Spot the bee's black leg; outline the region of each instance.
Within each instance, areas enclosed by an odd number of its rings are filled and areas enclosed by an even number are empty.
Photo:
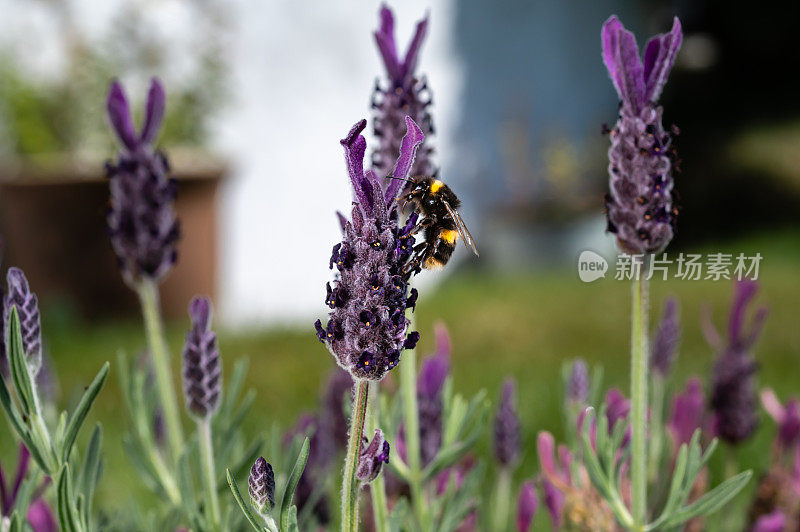
[[[424,218],[411,230],[410,234],[414,235],[418,233],[422,230],[427,228],[433,225],[438,221],[436,215],[432,214]]]
[[[432,247],[428,242],[424,242],[412,248],[415,252],[414,256],[408,262],[403,269],[403,274],[408,275],[412,273],[421,273],[421,265],[431,252]]]

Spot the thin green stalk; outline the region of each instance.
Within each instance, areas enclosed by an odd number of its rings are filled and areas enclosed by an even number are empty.
[[[632,299],[631,377],[631,470],[632,492],[632,511],[635,531],[643,531],[646,524],[647,478],[647,455],[646,432],[648,397],[647,383],[649,350],[648,345],[648,298],[649,284],[645,274],[647,270],[649,256],[645,255],[640,273],[633,282]]]
[[[202,472],[205,484],[206,494],[210,520],[212,524],[212,529],[218,529],[220,524],[220,509],[216,485],[217,487],[215,469],[212,432],[210,420],[209,418],[197,420],[200,451],[202,463]]]
[[[170,358],[161,317],[158,289],[156,283],[150,280],[143,280],[138,284],[137,289],[141,304],[148,341],[152,357],[158,395],[163,411],[167,429],[166,436],[174,464],[180,455],[183,443],[183,434],[178,405],[173,383]]]
[[[511,494],[511,472],[508,467],[501,467],[498,474],[493,507],[492,522],[492,530],[496,532],[502,532],[508,529]]]
[[[350,426],[350,431],[342,487],[342,532],[356,532],[358,528],[359,509],[358,505],[359,487],[359,482],[356,475],[360,453],[369,398],[369,380],[357,380],[355,386],[356,390]]]
[[[419,424],[417,394],[416,350],[405,350],[400,365],[400,385],[403,398],[403,404],[405,427],[405,439],[407,454],[407,463],[409,470],[408,478],[410,487],[412,503],[415,515],[423,531],[428,530],[426,502],[422,482],[422,471],[419,432]]]
[[[648,482],[653,483],[658,479],[662,453],[664,433],[663,428],[663,419],[665,388],[666,383],[664,378],[660,374],[655,374],[652,381],[652,388],[650,412],[650,444]]]
[[[388,513],[384,474],[379,474],[377,478],[370,483],[370,491],[376,532],[388,532]],[[371,380],[369,393],[371,398],[369,402],[369,410],[368,414],[369,426],[368,434],[373,434],[375,429],[379,428],[380,405],[379,396],[379,382]]]

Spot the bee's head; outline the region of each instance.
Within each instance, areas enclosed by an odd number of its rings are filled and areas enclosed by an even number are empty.
[[[409,190],[410,194],[416,197],[425,195],[430,189],[430,178],[421,177],[411,178],[411,182]]]

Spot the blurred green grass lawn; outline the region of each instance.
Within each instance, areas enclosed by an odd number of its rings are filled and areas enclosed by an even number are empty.
[[[423,336],[418,353],[430,353],[433,341],[432,326],[439,320],[448,325],[453,341],[453,369],[456,389],[469,395],[485,387],[495,403],[500,381],[510,374],[519,382],[518,398],[523,425],[525,447],[520,476],[533,474],[538,468],[535,447],[535,432],[546,429],[562,435],[559,374],[562,362],[578,356],[605,367],[605,383],[627,391],[630,323],[628,283],[613,280],[613,264],[610,277],[587,285],[579,281],[575,271],[508,274],[462,273],[454,275],[421,299],[417,309],[417,325]],[[133,497],[146,502],[148,496],[137,480],[120,443],[126,418],[118,387],[115,355],[123,349],[130,357],[145,348],[139,322],[72,325],[54,323],[45,315],[43,330],[61,382],[61,404],[73,404],[104,361],[112,360],[112,374],[90,418],[103,423],[105,430],[105,468],[98,494],[98,506],[108,508],[125,508]],[[230,370],[235,360],[247,356],[252,364],[246,383],[258,392],[257,403],[246,421],[246,431],[251,435],[268,430],[274,421],[287,428],[301,411],[316,408],[320,385],[334,366],[331,356],[316,339],[311,322],[305,328],[231,333],[220,331],[219,342],[226,370]],[[800,331],[797,314],[800,297],[800,232],[786,232],[725,243],[698,251],[760,252],[763,257],[759,279],[763,286],[758,303],[767,303],[771,310],[762,339],[757,345],[756,356],[761,364],[760,383],[774,388],[781,397],[800,391],[800,375],[796,370],[800,354]],[[682,386],[687,375],[700,374],[706,381],[713,355],[701,334],[698,318],[703,305],[711,305],[715,324],[724,329],[732,286],[731,281],[653,281],[651,294],[653,322],[660,314],[664,297],[673,294],[680,299],[683,330],[682,346],[672,386]],[[759,452],[774,428],[765,416],[758,441],[743,450],[746,462],[763,465],[767,453]],[[177,376],[185,322],[167,327]],[[3,430],[0,452],[4,464],[11,458],[16,441]],[[81,437],[87,438],[90,428],[85,428]]]

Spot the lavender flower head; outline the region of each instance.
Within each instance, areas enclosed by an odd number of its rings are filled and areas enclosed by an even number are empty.
[[[631,254],[656,254],[664,250],[673,236],[677,213],[672,197],[673,181],[671,173],[674,153],[671,149],[671,137],[662,126],[662,109],[657,103],[682,41],[681,25],[676,16],[671,32],[653,37],[646,45],[643,61],[640,56],[634,35],[625,29],[616,16],[612,16],[603,24],[602,43],[604,61],[621,101],[618,121],[610,133],[609,165],[610,191],[606,196],[608,231],[616,235],[618,245],[621,251]]]
[[[183,364],[184,392],[188,411],[201,418],[212,417],[219,407],[221,388],[221,364],[215,333],[210,330],[211,316],[211,306],[209,300],[203,297],[195,297],[190,304],[189,311],[193,327],[187,332],[183,353]]]
[[[515,383],[513,379],[509,378],[504,381],[501,401],[496,415],[494,429],[494,451],[497,462],[503,466],[510,466],[517,458],[520,451],[520,425],[515,403]]]
[[[259,457],[252,466],[248,480],[250,500],[252,504],[260,514],[265,515],[271,511],[275,504],[274,494],[275,490],[275,480],[272,466],[263,457]]]
[[[341,142],[344,147],[348,170],[354,193],[354,204],[350,221],[345,224],[343,241],[334,247],[329,266],[338,268],[338,275],[332,286],[328,282],[326,301],[331,310],[325,329],[319,319],[315,324],[318,338],[325,343],[339,365],[357,379],[379,380],[399,362],[401,350],[415,348],[420,333],[407,331],[410,322],[405,315],[407,308],[414,308],[417,296],[415,289],[408,290],[409,275],[402,272],[411,255],[415,238],[410,234],[418,216],[412,215],[404,226],[399,225],[399,213],[396,201],[402,181],[381,179],[372,171],[362,169],[367,140],[361,134],[367,123],[364,119],[356,124]],[[408,131],[402,142],[393,175],[402,178],[408,178],[416,150],[425,136],[412,119],[406,118]]]
[[[745,330],[744,322],[747,309],[758,291],[758,284],[748,279],[736,282],[729,320],[727,342],[722,342],[714,327],[707,322],[705,329],[707,340],[718,353],[712,380],[712,391],[710,404],[715,416],[715,431],[719,437],[731,443],[739,443],[748,438],[755,430],[757,423],[757,401],[754,377],[757,370],[757,364],[753,358],[751,352],[761,330],[768,311],[764,306],[755,312],[749,328]]]
[[[584,360],[577,359],[572,363],[570,372],[567,381],[567,389],[566,391],[567,399],[570,403],[583,405],[587,402],[589,395],[589,389],[590,385],[588,372],[588,368]]]
[[[380,10],[380,27],[374,34],[376,43],[386,69],[387,79],[384,88],[377,80],[372,98],[372,106],[375,111],[374,122],[374,132],[381,142],[372,152],[372,167],[379,176],[388,176],[406,130],[405,119],[407,115],[418,124],[425,136],[430,137],[434,131],[432,119],[428,109],[432,101],[426,78],[415,78],[415,71],[422,43],[427,33],[428,23],[428,15],[417,23],[415,32],[403,59],[399,56],[394,36],[394,17],[391,10],[384,4]],[[436,171],[430,158],[433,149],[423,143],[419,149],[410,175],[433,175]]]
[[[705,418],[705,399],[701,381],[696,378],[691,378],[687,382],[684,390],[674,396],[667,426],[675,444],[676,451],[683,443],[688,444],[696,430],[702,428]]]
[[[651,351],[650,362],[654,372],[662,378],[666,377],[670,372],[678,347],[680,340],[680,326],[676,299],[671,298],[666,300],[661,320],[657,330]]]
[[[176,182],[169,177],[169,165],[165,155],[153,148],[164,113],[165,101],[164,89],[155,77],[151,83],[147,99],[144,122],[141,131],[137,134],[134,127],[127,99],[120,83],[116,81],[112,83],[107,100],[107,111],[113,129],[121,144],[121,150],[116,163],[107,163],[106,168],[110,181],[110,208],[107,217],[109,235],[124,278],[128,284],[133,285],[146,279],[156,281],[163,277],[177,260],[176,246],[179,236],[179,227],[173,209],[176,192]]]
[[[374,480],[380,472],[383,464],[389,462],[390,447],[389,442],[385,440],[383,433],[380,429],[375,429],[374,437],[370,442],[364,436],[356,473],[357,478],[363,482],[368,483]]]
[[[538,509],[538,499],[533,481],[525,481],[520,489],[517,505],[516,525],[518,532],[528,532]]]
[[[436,352],[424,361],[417,382],[417,392],[419,416],[420,444],[420,449],[423,465],[427,465],[435,456],[441,447],[442,433],[442,415],[443,407],[442,390],[445,382],[450,372],[450,356],[451,348],[450,339],[446,327],[442,324],[438,324],[435,329],[436,345]]]
[[[12,305],[16,307],[18,315],[22,340],[22,346],[29,369],[35,378],[38,374],[42,365],[42,350],[40,316],[37,296],[31,292],[28,282],[22,270],[14,267],[8,269],[7,284],[8,292],[4,298],[3,304],[4,326],[4,336],[10,333],[8,329]],[[8,375],[9,363],[7,359],[8,353],[4,351],[0,366],[4,375]],[[4,343],[8,346],[8,337]]]

